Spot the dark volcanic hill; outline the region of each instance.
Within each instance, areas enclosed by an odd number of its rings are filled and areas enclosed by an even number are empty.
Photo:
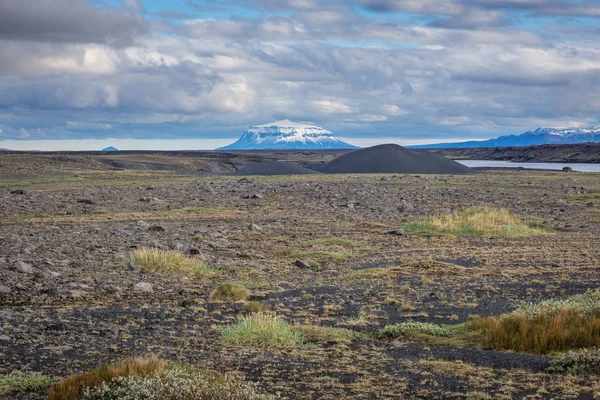
[[[277,161],[269,161],[267,162],[260,162],[241,169],[235,172],[235,175],[288,175],[311,174],[320,174],[320,172],[285,162]]]
[[[407,173],[430,174],[454,174],[477,173],[474,170],[437,154],[426,152],[412,151],[395,144],[384,144],[348,153],[333,160],[318,169],[324,173]]]

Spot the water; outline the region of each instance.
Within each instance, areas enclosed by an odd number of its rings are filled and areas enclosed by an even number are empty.
[[[557,170],[558,171],[562,170],[565,166],[571,167],[573,171],[584,172],[600,172],[600,164],[580,163],[524,163],[505,161],[481,160],[455,160],[458,162],[466,166],[474,168],[484,167],[503,168],[517,168],[521,167],[527,169]]]

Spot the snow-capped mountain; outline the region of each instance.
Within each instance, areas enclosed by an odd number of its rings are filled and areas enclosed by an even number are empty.
[[[239,140],[232,144],[216,150],[245,150],[268,149],[330,149],[357,148],[338,139],[329,131],[317,126],[293,122],[288,119],[267,124],[254,126],[245,131]]]
[[[456,143],[443,143],[427,145],[413,146],[411,147],[428,148],[466,148],[489,147],[524,146],[550,144],[569,144],[593,142],[600,142],[600,126],[588,128],[538,128],[533,131],[528,131],[519,135],[509,135],[482,141],[472,141]]]

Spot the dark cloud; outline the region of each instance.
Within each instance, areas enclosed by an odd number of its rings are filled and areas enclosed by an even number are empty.
[[[115,46],[120,46],[132,44],[136,38],[146,30],[146,24],[142,17],[122,10],[109,8],[101,9],[92,6],[85,0],[0,0],[0,39],[33,41],[40,42],[95,43],[100,43]],[[134,7],[137,2],[129,0],[130,6]]]
[[[469,13],[480,12],[525,11],[546,16],[569,16],[600,17],[600,6],[596,0],[509,0],[388,0],[356,0],[357,4],[365,7],[370,10],[383,13],[400,12],[435,15],[458,16]]]

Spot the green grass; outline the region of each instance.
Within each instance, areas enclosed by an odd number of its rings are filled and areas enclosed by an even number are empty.
[[[404,227],[405,233],[410,234],[431,236],[438,235],[466,235],[489,236],[514,236],[519,237],[546,234],[550,231],[541,228],[543,220],[536,217],[520,217],[510,213],[504,209],[495,209],[488,207],[481,207],[474,209],[470,209],[459,213],[447,214],[431,218],[427,220],[408,223]]]
[[[405,322],[386,326],[379,331],[379,337],[382,339],[389,339],[404,338],[412,340],[416,342],[433,345],[453,346],[462,347],[479,346],[482,341],[481,334],[469,323],[465,323],[452,325],[417,322]]]
[[[600,193],[588,193],[584,194],[573,194],[574,198],[583,201],[600,201]]]
[[[197,276],[203,276],[216,274],[216,270],[212,267],[207,265],[187,256],[181,252],[177,251],[167,251],[154,248],[153,249],[143,248],[132,252],[126,262],[130,262],[134,264],[145,271],[163,274],[181,274]]]
[[[27,373],[19,371],[15,371],[9,374],[0,375],[0,395],[6,395],[15,393],[38,392],[46,389],[52,385],[56,384],[59,380],[57,378],[44,376],[38,373]]]
[[[251,296],[249,290],[242,286],[230,283],[227,283],[220,286],[213,290],[209,296],[209,300],[214,301],[242,301],[247,299]]]
[[[303,335],[299,330],[276,315],[269,313],[258,313],[245,316],[243,316],[235,323],[224,329],[221,334],[221,338],[223,341],[235,344],[243,344],[256,346],[293,347],[303,342]]]

